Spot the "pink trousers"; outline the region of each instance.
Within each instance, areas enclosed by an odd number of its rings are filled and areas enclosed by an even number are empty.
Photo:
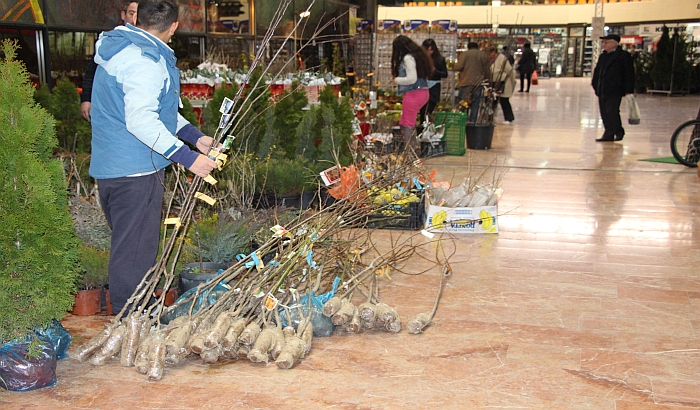
[[[399,123],[400,125],[408,127],[416,127],[416,117],[421,108],[429,101],[429,89],[426,88],[406,92],[403,97],[401,117]]]

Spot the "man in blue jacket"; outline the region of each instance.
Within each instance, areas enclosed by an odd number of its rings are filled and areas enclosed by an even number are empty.
[[[603,42],[603,53],[600,55],[593,74],[592,83],[596,96],[598,96],[600,113],[605,130],[603,136],[595,140],[599,142],[612,141],[619,141],[623,139],[625,133],[620,116],[619,110],[622,97],[628,94],[634,94],[635,77],[633,60],[630,54],[619,46],[620,39],[618,35],[612,34],[600,38]]]
[[[129,24],[101,34],[96,46],[95,61],[98,65],[93,85],[91,115],[93,135],[90,175],[98,181],[100,201],[108,222],[113,229],[109,267],[110,298],[115,312],[120,311],[155,260],[158,250],[162,203],[164,191],[164,170],[172,161],[181,164],[200,177],[206,177],[218,164],[206,156],[191,150],[182,140],[186,141],[205,154],[215,142],[211,137],[205,136],[178,113],[180,102],[179,72],[173,50],[167,44],[178,26],[178,6],[171,0],[140,0],[138,7],[137,28]]]

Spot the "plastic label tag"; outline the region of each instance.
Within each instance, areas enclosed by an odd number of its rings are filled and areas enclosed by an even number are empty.
[[[435,235],[436,234],[426,231],[428,230],[423,229],[422,231],[421,229],[421,234],[427,237],[428,238],[432,239]]]
[[[216,200],[212,198],[207,195],[200,192],[196,192],[198,193],[195,193],[195,197],[204,201],[210,205],[214,205],[216,202]]]
[[[376,270],[375,272],[377,276],[386,276],[389,280],[393,280],[392,279],[389,274],[390,270],[390,268],[388,265],[384,265],[384,266]]]
[[[278,300],[271,294],[268,293],[265,300],[264,299],[263,306],[269,311],[275,309],[278,304]]]
[[[219,110],[222,114],[226,114],[230,112],[233,106],[233,101],[227,97],[225,97],[223,101]]]
[[[330,186],[340,181],[340,170],[337,165],[320,172],[320,175],[323,181],[326,186]]]
[[[175,225],[176,229],[178,229],[180,228],[182,224],[180,218],[178,217],[174,217],[172,218],[166,218],[164,222],[164,225]]]
[[[204,181],[212,185],[218,184],[217,183],[218,181],[210,175],[206,175],[208,176],[205,179],[204,177]]]

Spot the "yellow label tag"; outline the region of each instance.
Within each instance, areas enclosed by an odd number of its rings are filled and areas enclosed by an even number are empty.
[[[216,160],[217,166],[219,171],[221,171],[226,163],[226,159],[217,158]],[[224,155],[226,154],[222,154],[220,155]]]
[[[278,303],[278,300],[272,295],[268,293],[265,300],[264,301],[263,306],[269,311],[274,310]]]
[[[390,280],[392,279],[389,274],[390,270],[389,266],[388,265],[384,265],[384,266],[376,270],[375,272],[377,276],[385,276]]]
[[[207,195],[200,192],[196,192],[194,197],[202,200],[206,202],[210,205],[214,205],[216,202],[216,200],[212,198]]]
[[[207,175],[206,179],[205,177],[204,180],[204,181],[212,185],[218,184],[217,183],[218,181],[213,177],[211,175]]]
[[[181,221],[179,217],[174,217],[172,218],[166,218],[164,222],[164,225],[175,225],[176,229],[179,229],[182,224],[181,225]]]

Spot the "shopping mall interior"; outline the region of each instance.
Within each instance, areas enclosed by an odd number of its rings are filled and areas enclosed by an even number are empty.
[[[167,367],[161,381],[153,382],[115,359],[100,367],[74,360],[75,348],[99,332],[113,316],[67,316],[61,322],[74,338],[68,358],[58,361],[56,386],[25,392],[0,392],[0,407],[4,409],[282,409],[431,409],[592,409],[631,410],[700,408],[700,268],[700,198],[699,170],[673,162],[669,143],[676,127],[699,116],[700,96],[692,83],[676,91],[636,93],[641,123],[628,125],[629,102],[622,100],[621,113],[626,133],[620,142],[595,142],[604,132],[586,60],[596,5],[593,1],[506,1],[498,2],[411,2],[357,11],[357,20],[456,20],[462,38],[489,38],[501,45],[520,37],[549,50],[549,72],[527,93],[517,93],[510,99],[516,120],[504,125],[502,112],[497,112],[491,149],[468,149],[465,155],[428,158],[423,163],[442,181],[456,181],[494,164],[504,171],[498,208],[498,234],[449,234],[434,248],[451,255],[450,268],[434,320],[420,335],[367,331],[360,334],[339,333],[313,339],[312,352],[291,370],[245,360],[209,365],[191,357],[178,367]],[[644,49],[652,47],[656,35],[643,33],[663,26],[682,27],[697,42],[700,24],[700,7],[695,0],[652,0],[637,2],[604,2],[604,32],[618,34]],[[432,271],[418,276],[393,273],[384,278],[382,299],[407,319],[433,307],[441,272]],[[413,232],[375,229],[371,233],[375,245],[386,248]],[[251,40],[245,36],[206,33],[197,38],[225,38],[239,45]],[[52,28],[27,25],[20,29],[48,33]],[[0,21],[0,34],[12,30],[6,21]],[[422,259],[410,262],[420,271]]]

